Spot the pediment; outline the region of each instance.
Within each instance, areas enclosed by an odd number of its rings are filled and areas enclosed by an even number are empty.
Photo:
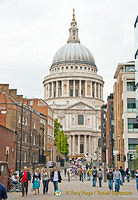
[[[92,106],[86,105],[88,104],[81,102],[79,102],[75,104],[68,107],[67,109],[72,110],[95,110]]]

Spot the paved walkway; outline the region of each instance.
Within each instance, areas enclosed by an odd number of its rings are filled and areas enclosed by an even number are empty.
[[[29,186],[29,192],[27,197],[22,197],[22,196],[21,192],[8,193],[9,200],[24,200],[22,199],[29,200],[77,200],[87,200],[91,199],[100,200],[118,200],[116,199],[123,200],[138,200],[138,191],[136,191],[136,185],[135,180],[131,180],[131,182],[127,183],[126,181],[123,186],[121,186],[120,192],[122,193],[118,194],[114,192],[109,192],[109,190],[107,186],[107,183],[103,183],[103,184],[102,188],[99,188],[98,183],[97,181],[97,187],[92,187],[92,181],[88,181],[84,180],[84,182],[80,182],[78,179],[73,177],[69,183],[66,178],[63,178],[63,182],[59,184],[59,188],[62,192],[62,196],[58,197],[54,195],[53,183],[49,182],[49,189],[48,194],[44,195],[42,193],[42,183],[40,189],[40,194],[38,195],[34,195],[34,191],[31,191],[32,183]]]

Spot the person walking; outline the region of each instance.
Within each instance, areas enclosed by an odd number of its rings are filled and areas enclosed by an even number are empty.
[[[135,172],[136,180],[136,188],[138,192],[138,169],[136,169],[136,174]]]
[[[66,174],[67,170],[65,166],[64,171],[64,175],[66,178]]]
[[[39,192],[40,183],[41,179],[41,174],[39,173],[39,169],[38,167],[35,171],[35,173],[34,173],[32,182],[33,184],[33,189],[35,190],[35,194],[36,196]]]
[[[98,175],[99,183],[99,187],[102,187],[102,179],[103,177],[101,168],[99,168]]]
[[[130,173],[128,168],[126,168],[126,174],[127,182],[131,181],[130,180]]]
[[[82,173],[82,168],[79,168],[78,172],[79,178],[80,181],[84,180],[82,179],[83,171]]]
[[[85,180],[86,174],[86,169],[85,166],[83,170],[84,178]]]
[[[110,168],[108,173],[107,174],[108,186],[111,192],[112,189],[113,191],[113,172],[111,168]]]
[[[121,174],[121,185],[123,185],[124,179],[124,175],[125,175],[124,170],[121,165],[119,170]]]
[[[90,181],[91,177],[91,169],[89,167],[87,170],[87,180]]]
[[[51,174],[51,181],[52,181],[54,185],[54,189],[55,193],[57,189],[58,191],[58,181],[60,184],[62,179],[60,173],[57,169],[57,167],[54,167],[54,170]]]
[[[115,171],[113,173],[113,178],[115,182],[115,192],[119,192],[120,188],[121,176],[121,174],[119,170],[118,171],[118,167],[116,167]]]
[[[68,182],[70,182],[70,171],[71,170],[67,169],[67,174]]]
[[[28,170],[27,166],[25,166],[23,171],[21,172],[19,176],[22,183],[22,196],[24,196],[25,192],[27,197],[28,191],[28,182],[31,182],[31,175],[29,171]]]
[[[93,187],[96,187],[97,177],[97,170],[95,165],[93,171],[92,169],[93,181]]]
[[[45,167],[42,172],[42,176],[43,188],[43,194],[47,193],[48,191],[49,179],[50,181],[49,175]]]

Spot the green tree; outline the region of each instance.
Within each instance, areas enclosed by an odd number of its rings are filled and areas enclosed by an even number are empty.
[[[61,153],[65,155],[69,154],[68,153],[68,141],[67,143],[68,138],[64,133],[63,128],[62,130],[62,125],[59,123],[57,117],[54,121],[54,129],[55,145],[57,146],[57,150]]]
[[[57,144],[57,140],[58,132],[61,131],[62,127],[63,126],[59,123],[57,117],[54,121],[54,132],[55,142],[54,142],[56,146]]]
[[[138,160],[138,145],[136,145],[136,160]]]

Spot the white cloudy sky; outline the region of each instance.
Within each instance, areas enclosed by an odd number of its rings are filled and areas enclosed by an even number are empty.
[[[91,51],[95,59],[99,74],[103,77],[105,82],[104,91],[104,99],[106,100],[108,94],[113,91],[114,74],[118,63],[129,61],[134,59],[134,24],[138,11],[138,0],[0,0],[0,83],[9,83],[11,88],[18,88],[18,94],[22,94],[27,97],[39,97],[43,98],[43,85],[42,83],[44,76],[49,74],[49,70],[54,55],[60,46],[64,45],[68,38],[68,31],[72,17],[72,9],[76,8],[76,19],[78,24],[80,41]]]

